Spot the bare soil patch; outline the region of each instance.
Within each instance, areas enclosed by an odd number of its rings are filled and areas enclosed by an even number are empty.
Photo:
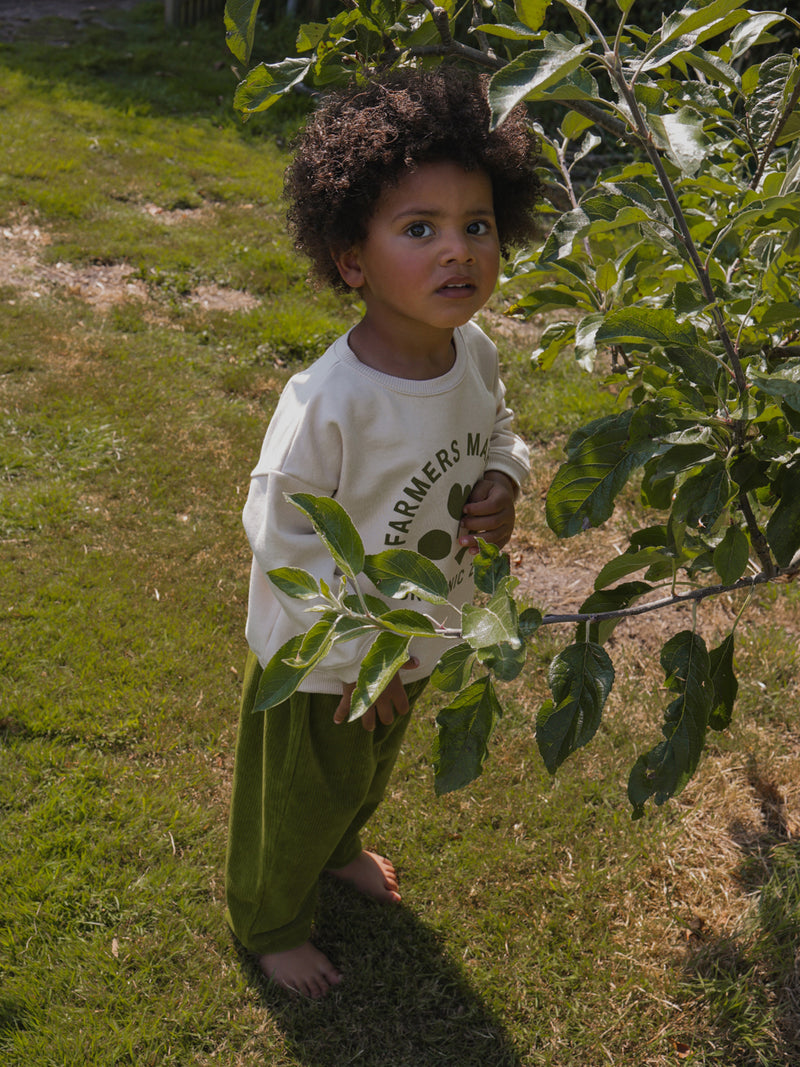
[[[52,241],[47,232],[27,219],[20,219],[0,230],[0,285],[19,290],[20,298],[38,298],[43,292],[57,290],[76,296],[100,311],[106,311],[127,301],[154,302],[145,283],[134,276],[134,269],[125,263],[76,265],[65,262],[45,263],[41,253]],[[258,305],[258,299],[251,294],[217,285],[201,285],[189,295],[190,301],[209,311],[231,312],[250,309]],[[169,213],[171,223],[178,224],[181,220],[177,212],[159,212],[159,222]]]

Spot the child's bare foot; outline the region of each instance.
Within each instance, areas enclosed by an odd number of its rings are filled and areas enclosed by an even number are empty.
[[[338,984],[343,977],[330,962],[325,955],[316,949],[309,941],[299,947],[281,952],[264,954],[258,958],[259,967],[268,978],[284,988],[315,999],[324,996],[332,986]]]
[[[393,864],[387,859],[375,853],[364,850],[355,860],[341,868],[328,870],[329,874],[349,883],[362,893],[382,902],[400,903],[401,899],[398,889],[398,878]]]

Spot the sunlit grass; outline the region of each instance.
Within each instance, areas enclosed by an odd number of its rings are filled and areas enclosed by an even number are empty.
[[[0,1059],[13,1067],[73,1064],[268,1064],[272,1067],[562,1066],[790,1063],[796,1050],[797,820],[797,591],[762,592],[738,643],[741,703],[731,731],[718,736],[687,794],[633,825],[624,789],[630,765],[659,738],[664,680],[654,656],[626,631],[612,649],[619,679],[598,737],[550,779],[536,750],[533,721],[547,690],[547,663],[567,631],[541,634],[522,678],[504,688],[504,711],[484,774],[465,791],[436,799],[430,763],[437,698],[424,697],[386,799],[369,830],[369,842],[393,855],[402,876],[404,908],[384,910],[337,885],[324,884],[316,938],[347,973],[347,982],[322,1005],[293,1000],[263,985],[232,943],[222,919],[225,831],[240,678],[249,557],[239,519],[249,474],[277,396],[289,373],[317,356],[358,311],[310,288],[283,228],[280,191],[287,141],[306,105],[300,100],[244,131],[229,112],[230,77],[218,28],[167,32],[160,4],[150,3],[79,31],[70,23],[35,24],[27,39],[1,48],[4,173],[0,186],[2,225],[39,227],[40,242],[24,246],[29,282],[4,283],[0,360],[0,560],[3,594],[0,651]],[[521,533],[544,552],[541,491],[570,429],[614,404],[601,375],[589,378],[567,363],[546,374],[531,372],[527,332],[496,333],[494,316],[485,327],[498,337],[510,402],[535,453],[538,476],[520,507]],[[100,305],[46,273],[60,262],[76,270],[123,264],[144,290]],[[198,286],[212,284],[253,298],[242,310],[206,310],[193,298]]]

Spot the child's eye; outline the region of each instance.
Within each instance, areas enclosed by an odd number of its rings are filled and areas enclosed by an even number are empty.
[[[467,225],[467,234],[481,236],[491,232],[490,224],[484,220],[476,220]]]
[[[433,229],[429,223],[423,222],[416,222],[408,226],[406,232],[411,236],[417,238],[426,237],[432,235]]]

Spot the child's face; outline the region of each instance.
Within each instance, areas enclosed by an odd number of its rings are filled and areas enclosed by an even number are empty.
[[[499,270],[499,243],[494,216],[492,186],[489,178],[482,170],[466,171],[453,162],[426,163],[383,192],[369,224],[367,239],[336,261],[345,282],[358,290],[366,306],[366,319],[386,332],[397,331],[422,337],[464,325],[492,294]]]

